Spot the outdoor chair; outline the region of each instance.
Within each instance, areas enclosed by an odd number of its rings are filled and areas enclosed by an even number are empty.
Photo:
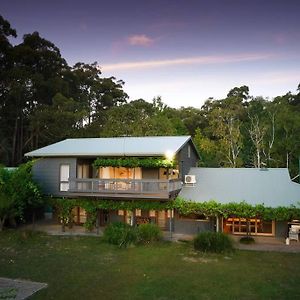
[[[289,234],[289,238],[290,240],[294,240],[299,241],[299,232],[298,230],[290,229]]]

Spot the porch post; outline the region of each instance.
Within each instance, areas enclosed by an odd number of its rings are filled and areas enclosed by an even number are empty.
[[[219,216],[216,216],[216,232],[219,232]]]
[[[96,234],[99,235],[99,225],[100,227],[99,220],[100,216],[99,211],[99,209],[97,209],[96,225]]]
[[[170,212],[169,225],[170,237],[172,240],[172,219],[174,215],[174,209],[171,209]]]

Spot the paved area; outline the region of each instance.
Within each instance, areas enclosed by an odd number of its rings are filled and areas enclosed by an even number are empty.
[[[291,241],[289,245],[286,245],[284,238],[267,237],[263,237],[259,236],[254,237],[255,243],[250,245],[240,244],[239,240],[242,236],[231,236],[234,241],[234,248],[243,250],[264,251],[272,251],[283,252],[300,253],[300,242],[295,241]],[[96,230],[90,232],[88,231],[82,226],[73,225],[72,228],[66,227],[64,232],[62,232],[61,225],[56,223],[52,220],[43,220],[38,222],[35,226],[35,230],[46,232],[51,235],[59,235],[82,236],[103,236],[104,227],[100,227],[98,234]],[[169,231],[164,231],[163,236],[165,240],[176,242],[179,241],[191,241],[194,236],[185,234],[173,233],[171,235]],[[28,229],[32,229],[32,225],[27,225],[22,228]]]
[[[9,300],[13,299],[16,300],[21,300],[26,299],[38,291],[42,289],[47,287],[47,284],[45,283],[34,282],[25,280],[14,279],[4,278],[0,277],[0,299],[4,299]]]

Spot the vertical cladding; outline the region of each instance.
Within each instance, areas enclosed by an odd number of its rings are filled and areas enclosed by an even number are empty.
[[[175,217],[174,222],[174,231],[175,233],[186,234],[195,235],[203,231],[213,231],[215,230],[214,225],[214,221],[211,219],[207,221],[186,220],[177,219]]]
[[[38,183],[41,187],[45,195],[46,194],[50,194],[54,196],[62,196],[66,194],[59,191],[60,169],[61,164],[70,164],[70,177],[76,177],[76,158],[41,158],[34,163],[33,170],[33,177]]]
[[[288,235],[288,222],[280,221],[276,221],[275,226],[275,236],[278,237],[287,237]]]
[[[191,141],[189,141],[179,152],[177,157],[179,165],[181,176],[182,181],[184,181],[184,176],[188,174],[190,170],[190,168],[198,166],[197,165],[197,163],[199,159],[195,149]]]

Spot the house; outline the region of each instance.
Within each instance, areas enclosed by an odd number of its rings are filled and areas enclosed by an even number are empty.
[[[180,192],[179,196],[187,200],[199,202],[214,200],[222,204],[233,202],[239,203],[242,201],[254,206],[258,204],[262,204],[266,207],[288,207],[292,205],[296,206],[300,206],[300,184],[291,181],[287,168],[265,168],[261,169],[253,168],[191,168],[189,173],[195,177],[195,185],[185,185]],[[273,236],[286,236],[288,227],[287,222],[272,220],[267,221],[257,217],[250,219],[250,231],[251,235]],[[218,230],[236,235],[243,235],[246,233],[247,221],[245,218],[241,218],[237,216],[230,216],[227,218],[219,218],[216,223]],[[190,227],[196,229],[197,225],[196,223]]]
[[[33,168],[34,179],[40,184],[44,193],[56,197],[64,197],[66,201],[73,198],[101,201],[105,200],[127,202],[142,201],[154,203],[169,203],[178,196],[186,201],[201,202],[212,200],[222,204],[244,201],[252,205],[263,204],[267,207],[272,207],[297,205],[300,200],[300,184],[292,182],[287,169],[221,168],[198,168],[197,163],[200,157],[190,136],[162,136],[158,137],[133,137],[68,139],[28,153],[25,156],[37,158]],[[221,231],[236,235],[245,234],[248,226],[252,235],[275,236],[285,236],[287,232],[287,222],[281,222],[273,220],[264,220],[259,217],[247,219],[232,215],[227,218],[206,215],[197,213],[181,214],[179,210],[149,210],[139,209],[127,210],[99,209],[99,226],[104,226],[111,222],[122,221],[131,224],[139,224],[147,222],[155,223],[164,230],[169,229],[175,233],[194,234],[204,230]],[[76,224],[83,224],[88,216],[85,210],[81,207],[75,207],[73,213]]]
[[[28,157],[38,158],[33,167],[33,177],[40,185],[44,193],[54,197],[75,198],[93,199],[97,200],[132,201],[136,200],[165,202],[174,199],[181,190],[184,177],[189,171],[191,167],[196,167],[199,156],[190,136],[163,136],[159,137],[132,137],[68,139],[36,150],[25,154]],[[109,222],[121,220],[131,223],[134,218],[138,222],[144,222],[149,221],[157,223],[163,230],[168,226],[171,211],[142,211],[138,209],[134,211],[106,210],[100,210],[100,225],[104,226]],[[74,210],[75,222],[79,224],[85,222],[87,216],[85,210],[79,207]]]

